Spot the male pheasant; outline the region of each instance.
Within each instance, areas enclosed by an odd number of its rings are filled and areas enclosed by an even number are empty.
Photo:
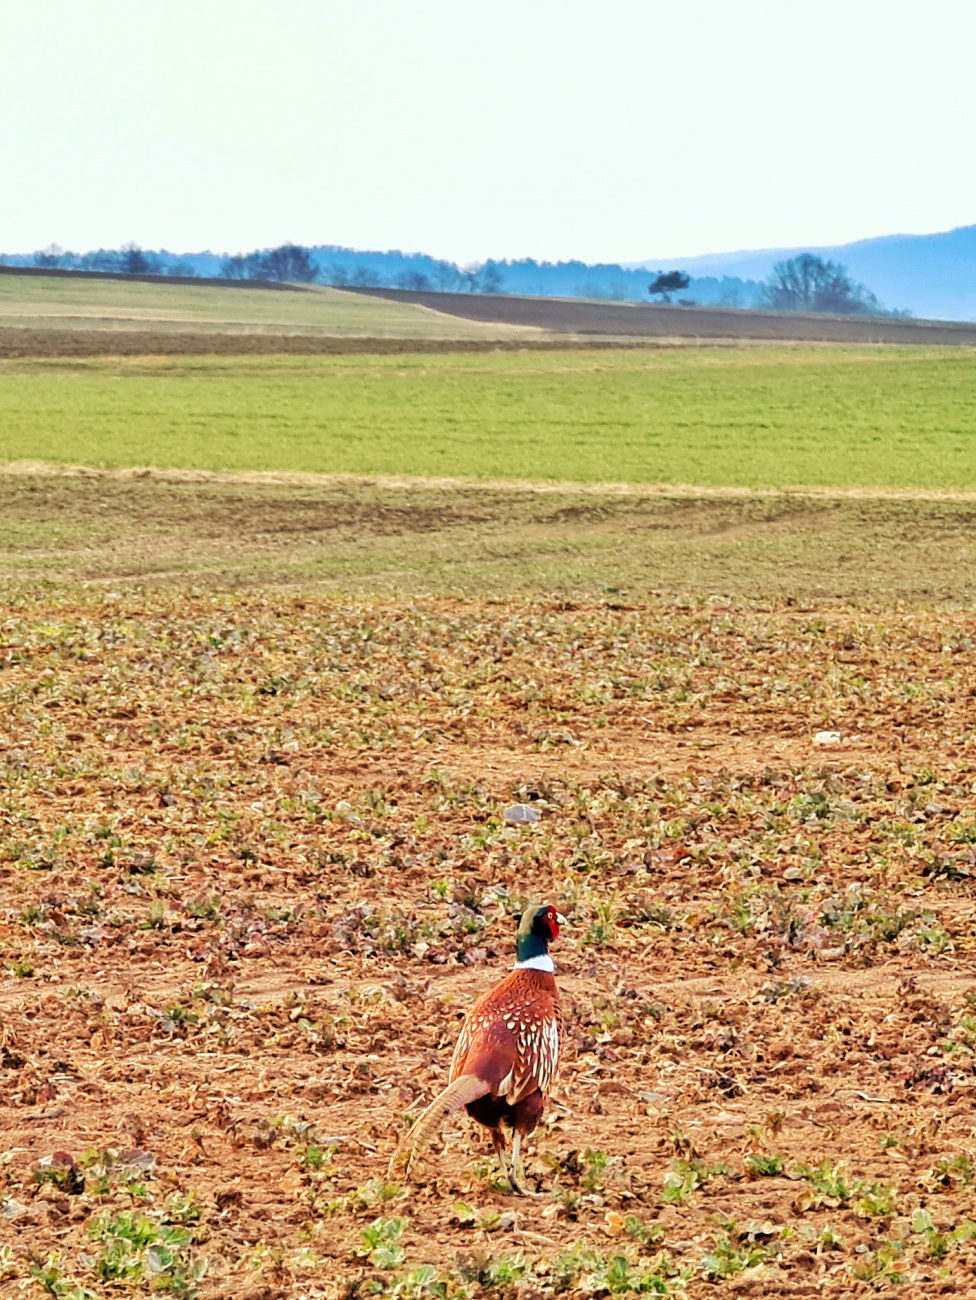
[[[490,1130],[501,1167],[515,1193],[526,1195],[521,1157],[521,1140],[537,1126],[557,1071],[563,1020],[548,944],[559,937],[559,926],[564,920],[551,905],[528,904],[519,921],[515,969],[467,1012],[453,1055],[448,1085],[421,1115],[395,1153],[389,1169],[393,1177],[402,1165],[406,1174],[416,1153],[434,1137],[446,1117],[464,1107],[473,1118]],[[513,1129],[511,1169],[506,1160],[502,1123]]]

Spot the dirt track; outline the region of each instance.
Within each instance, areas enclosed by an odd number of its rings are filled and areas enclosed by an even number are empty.
[[[47,594],[10,590],[3,630],[0,747],[5,768],[0,943],[9,977],[0,985],[0,1121],[10,1162],[0,1161],[0,1295],[23,1296],[20,1282],[58,1251],[57,1276],[105,1295],[112,1282],[110,1240],[135,1216],[184,1236],[171,1257],[133,1255],[136,1294],[151,1281],[220,1297],[440,1296],[654,1293],[854,1296],[901,1282],[901,1295],[973,1294],[974,941],[976,620],[972,616],[526,603],[350,602],[272,595]],[[385,1166],[404,1117],[443,1082],[460,1009],[511,963],[512,919],[528,883],[571,918],[557,954],[569,1023],[566,1059],[547,1127],[533,1139],[529,1173],[546,1195],[518,1203],[495,1180],[482,1138],[461,1119],[409,1189],[384,1184]],[[519,797],[543,813],[536,829],[505,829],[499,811]]]

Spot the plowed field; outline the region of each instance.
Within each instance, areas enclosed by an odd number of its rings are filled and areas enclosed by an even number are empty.
[[[976,867],[976,616],[720,606],[348,601],[266,594],[71,593],[8,590],[0,635],[0,955],[0,1294],[228,1296],[862,1295],[899,1284],[902,1296],[976,1292],[974,874]],[[452,1121],[409,1187],[386,1182],[387,1162],[406,1121],[444,1082],[460,1012],[511,965],[515,913],[528,896],[556,902],[569,920],[555,954],[569,1022],[564,1064],[545,1125],[529,1143],[528,1173],[540,1196],[514,1199],[489,1160],[490,1145],[465,1117]],[[507,829],[501,811],[517,798],[540,810],[535,826]]]
[[[948,344],[972,345],[976,340],[976,331],[971,323],[919,320],[891,317],[869,317],[745,310],[712,306],[689,307],[643,303],[598,302],[573,299],[494,294],[470,294],[390,289],[352,290],[365,297],[384,298],[405,305],[419,305],[471,321],[532,327],[558,334],[628,338],[676,338],[828,341],[853,343]]]

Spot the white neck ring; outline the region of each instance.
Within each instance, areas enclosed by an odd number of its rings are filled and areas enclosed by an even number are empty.
[[[526,960],[521,962],[515,962],[514,970],[536,970],[554,974],[555,968],[552,958],[546,953]]]

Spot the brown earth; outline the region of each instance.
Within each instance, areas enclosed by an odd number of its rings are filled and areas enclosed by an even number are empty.
[[[600,303],[577,300],[502,295],[459,294],[373,288],[348,291],[420,305],[472,320],[540,328],[553,333],[624,338],[674,338],[815,341],[856,343],[947,344],[976,345],[976,325],[960,322],[942,322],[880,317],[866,317],[769,312],[711,307],[689,307],[628,303]]]
[[[276,593],[108,592],[8,587],[0,635],[0,966],[0,1296],[144,1293],[152,1288],[200,1296],[517,1296],[644,1293],[855,1296],[898,1287],[902,1296],[974,1295],[976,900],[976,615],[720,605],[344,600]],[[385,1183],[386,1164],[405,1119],[443,1084],[460,1011],[511,964],[513,914],[529,894],[556,902],[570,919],[556,953],[568,1019],[564,1063],[547,1122],[530,1143],[529,1175],[543,1195],[518,1201],[495,1176],[484,1137],[462,1117],[407,1188]],[[515,798],[538,808],[536,826],[506,829],[500,813]]]
[[[529,339],[470,339],[462,340],[375,338],[344,336],[328,337],[293,334],[154,331],[18,328],[0,327],[0,358],[86,357],[119,356],[358,355],[473,353],[496,351],[552,351],[573,349],[579,345],[570,341]],[[587,348],[625,346],[617,343],[587,343]],[[642,343],[628,346],[649,346]]]

